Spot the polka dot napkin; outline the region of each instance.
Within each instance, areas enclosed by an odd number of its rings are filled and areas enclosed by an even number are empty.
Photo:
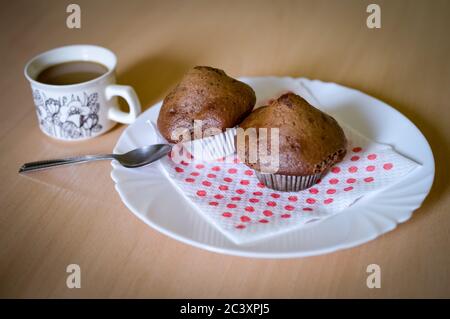
[[[282,192],[269,189],[258,181],[253,171],[239,161],[235,156],[213,162],[201,162],[190,159],[173,161],[170,156],[162,159],[161,163],[169,178],[180,192],[198,208],[198,212],[228,238],[237,244],[242,244],[267,238],[302,226],[309,222],[316,222],[343,211],[361,197],[392,184],[406,175],[419,165],[394,151],[390,146],[376,143],[362,136],[353,130],[343,126],[348,142],[347,153],[343,161],[332,168],[317,185],[300,192]]]

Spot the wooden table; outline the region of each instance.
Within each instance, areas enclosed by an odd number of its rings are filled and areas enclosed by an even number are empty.
[[[80,30],[65,27],[67,1],[27,1],[17,0],[2,3],[0,15],[1,96],[0,145],[0,297],[254,297],[450,297],[450,203],[448,167],[450,99],[450,1],[376,1],[382,8],[382,29],[368,29],[366,7],[371,1],[79,1],[82,12],[82,26]],[[289,260],[263,260],[226,256],[197,249],[171,239],[148,227],[127,210],[115,191],[108,162],[63,168],[21,177],[16,172],[23,162],[44,158],[87,153],[111,151],[124,127],[120,126],[97,139],[78,143],[55,142],[39,132],[29,87],[21,72],[26,61],[38,53],[54,47],[74,43],[91,43],[108,47],[117,53],[119,59],[118,76],[120,83],[134,85],[144,107],[161,99],[189,68],[199,64],[221,67],[231,75],[279,75],[302,76],[336,82],[364,91],[391,104],[413,121],[425,135],[432,146],[436,162],[436,179],[431,193],[411,220],[377,239],[360,247],[322,256]],[[380,264],[382,271],[382,288],[369,290],[366,285],[366,266],[372,263]],[[66,284],[66,265],[78,263],[82,270],[82,289],[67,289]]]

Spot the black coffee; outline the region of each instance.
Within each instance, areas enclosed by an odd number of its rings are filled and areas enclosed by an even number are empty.
[[[108,71],[107,67],[99,63],[84,61],[72,61],[51,66],[45,69],[37,76],[36,81],[47,84],[54,85],[67,85],[80,83],[92,80],[97,78],[104,74]]]

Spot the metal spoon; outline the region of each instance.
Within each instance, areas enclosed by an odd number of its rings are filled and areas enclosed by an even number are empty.
[[[113,159],[118,161],[123,166],[129,168],[134,168],[147,165],[159,159],[169,153],[172,147],[170,144],[155,144],[138,148],[123,154],[111,154],[93,155],[79,156],[61,159],[47,160],[26,163],[19,169],[19,173],[38,170],[46,169],[58,166],[100,160],[109,160]]]

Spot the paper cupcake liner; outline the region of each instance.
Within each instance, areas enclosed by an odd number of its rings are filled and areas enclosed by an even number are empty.
[[[280,191],[291,192],[295,192],[303,190],[308,188],[316,184],[321,177],[322,173],[312,175],[302,176],[296,176],[276,174],[262,173],[255,170],[255,174],[259,181],[269,188]]]
[[[206,138],[193,140],[189,142],[182,144],[190,154],[191,153],[196,160],[211,161],[219,159],[235,153],[236,150],[235,143],[236,128],[228,128],[225,132]]]

